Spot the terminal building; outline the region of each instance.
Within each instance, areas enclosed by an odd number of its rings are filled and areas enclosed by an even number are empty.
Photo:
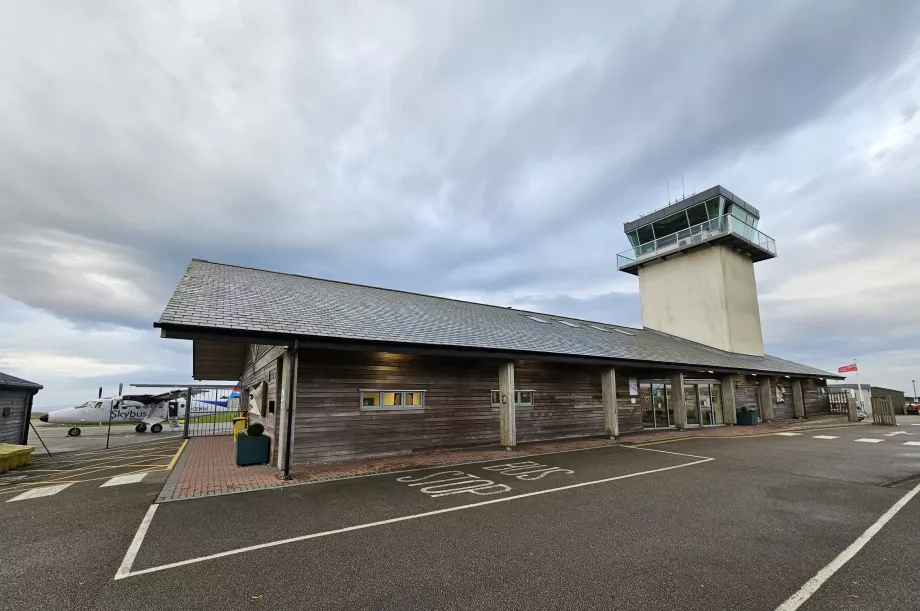
[[[831,413],[825,383],[840,376],[764,353],[754,263],[777,257],[776,242],[758,230],[759,211],[720,185],[625,224],[630,249],[618,256],[618,270],[639,277],[642,320],[639,328],[204,261],[193,259],[157,324],[163,337],[193,341],[193,376],[200,380],[241,380],[244,406],[249,392],[264,396],[268,407],[257,416],[273,439],[273,457],[279,467],[317,460],[400,453],[437,448],[500,444],[509,448],[526,441],[619,434],[643,430],[734,425],[739,411],[757,412],[762,420],[800,418]]]

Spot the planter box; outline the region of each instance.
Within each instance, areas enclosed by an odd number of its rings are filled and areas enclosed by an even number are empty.
[[[0,443],[0,473],[23,466],[29,463],[35,447],[19,445]]]
[[[269,462],[270,438],[264,435],[253,437],[239,437],[236,442],[236,464],[240,466],[260,464],[266,464]]]
[[[737,425],[743,425],[754,426],[758,424],[758,413],[751,411],[745,412],[737,411],[736,416]]]

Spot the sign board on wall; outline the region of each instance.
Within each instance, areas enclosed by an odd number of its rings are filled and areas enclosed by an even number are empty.
[[[260,416],[262,416],[266,392],[266,384],[263,380],[252,388],[249,393],[249,404],[248,411],[253,414]]]
[[[638,383],[637,378],[629,378],[629,396],[636,396],[639,394]]]

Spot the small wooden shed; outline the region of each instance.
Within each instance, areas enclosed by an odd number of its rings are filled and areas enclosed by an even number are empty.
[[[0,443],[19,444],[26,444],[28,440],[29,426],[34,395],[44,387],[38,384],[0,372]]]

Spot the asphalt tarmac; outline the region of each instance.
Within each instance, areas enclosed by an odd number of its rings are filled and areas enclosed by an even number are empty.
[[[0,565],[0,596],[5,608],[104,609],[479,609],[775,610],[832,561],[920,482],[920,446],[904,445],[920,438],[920,419],[902,419],[898,429],[868,425],[787,436],[693,439],[638,448],[612,447],[469,464],[156,505],[149,509],[158,489],[155,482],[111,489],[66,490],[54,496],[0,504],[0,537],[15,562]],[[920,559],[920,497],[911,500],[805,602],[801,610],[920,609],[915,573]],[[139,541],[138,529],[146,515],[150,520]]]

